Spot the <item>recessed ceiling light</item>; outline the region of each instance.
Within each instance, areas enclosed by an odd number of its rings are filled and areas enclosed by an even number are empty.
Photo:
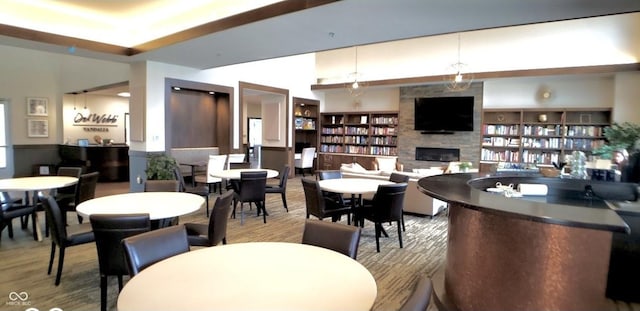
[[[128,92],[121,92],[117,94],[118,96],[123,97],[130,97],[130,93]]]
[[[214,95],[216,93],[212,91],[207,92],[211,95]]]
[[[178,91],[182,89],[179,87],[173,87],[173,90]]]

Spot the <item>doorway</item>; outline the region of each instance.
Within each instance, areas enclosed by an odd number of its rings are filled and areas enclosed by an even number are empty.
[[[247,156],[252,168],[257,168],[261,167],[261,156],[262,134],[262,119],[250,117],[247,123],[248,147],[248,152]]]

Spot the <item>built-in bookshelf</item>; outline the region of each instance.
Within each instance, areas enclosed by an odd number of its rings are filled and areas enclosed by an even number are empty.
[[[360,112],[356,113],[322,113],[321,118],[320,141],[320,152],[325,153],[343,153],[365,155],[374,155],[393,156],[397,155],[397,136],[398,116],[398,112]]]
[[[565,156],[577,150],[585,152],[589,156],[593,150],[603,145],[605,141],[603,134],[605,128],[611,124],[611,109],[571,109],[549,110],[530,110],[526,109],[510,110],[498,110],[488,109],[483,111],[483,117],[481,151],[481,162],[506,162],[532,164],[549,164],[562,162]]]
[[[306,147],[318,147],[319,111],[319,101],[315,100],[294,97],[293,119],[294,121],[294,135],[293,139],[295,143],[294,148],[295,153],[301,153],[302,149]]]

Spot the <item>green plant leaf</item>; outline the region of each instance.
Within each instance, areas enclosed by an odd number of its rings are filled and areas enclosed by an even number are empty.
[[[175,159],[165,154],[150,155],[147,160],[147,167],[145,171],[147,176],[147,180],[171,180],[175,179],[174,170],[177,166]]]

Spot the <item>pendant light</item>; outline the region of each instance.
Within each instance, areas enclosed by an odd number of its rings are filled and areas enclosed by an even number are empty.
[[[349,74],[349,80],[354,82],[347,83],[347,89],[352,97],[357,98],[364,94],[366,83],[358,80],[361,74],[358,71],[358,48],[356,45],[355,50],[355,71]]]
[[[447,90],[456,92],[466,90],[470,87],[473,80],[473,73],[468,72],[468,68],[467,64],[461,62],[460,55],[461,46],[460,41],[460,33],[458,35],[457,62],[450,65],[447,69],[445,77],[446,86]]]
[[[84,107],[82,111],[82,115],[86,117],[87,116],[88,116],[90,112],[88,108],[87,107],[87,90],[85,90],[83,91],[84,97]]]

